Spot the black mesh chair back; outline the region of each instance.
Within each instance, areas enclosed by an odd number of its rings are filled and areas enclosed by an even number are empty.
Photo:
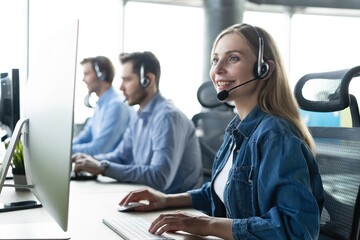
[[[351,114],[352,124],[353,127],[360,127],[359,107],[355,96],[350,93],[349,90],[350,83],[353,82],[360,86],[360,65],[353,68],[329,72],[315,73],[308,74],[302,77],[298,82],[295,87],[294,93],[301,109],[309,111],[320,112],[331,112],[340,111],[349,108]],[[360,94],[359,88],[358,87],[356,93]]]
[[[234,111],[234,107],[228,104],[221,103],[217,98],[217,94],[212,82],[208,81],[202,84],[199,88],[197,92],[197,97],[200,104],[204,107],[204,111],[194,115],[192,118],[192,120],[197,130],[197,135],[199,139],[202,155],[204,179],[205,182],[210,180],[213,162],[216,153],[220,146],[223,141],[224,133],[226,128],[228,124],[235,115]]]
[[[325,192],[325,202],[323,211],[321,215],[321,221],[320,240],[330,239],[352,240],[359,239],[359,235],[360,227],[359,223],[360,203],[359,195],[360,179],[360,143],[359,110],[355,96],[349,93],[349,89],[350,81],[359,81],[360,66],[354,68],[330,72],[308,74],[301,78],[295,87],[295,96],[299,104],[300,108],[308,111],[321,112],[339,111],[345,109],[350,108],[353,127],[327,127],[315,126],[309,127],[311,133],[315,140],[317,151],[317,160],[322,179]]]
[[[359,212],[360,208],[359,199],[360,173],[360,128],[316,127],[311,127],[310,129],[315,140],[317,148],[317,160],[323,182],[325,193],[325,202],[323,211],[321,215],[321,235],[320,239],[341,239],[346,240],[355,239],[359,239]]]

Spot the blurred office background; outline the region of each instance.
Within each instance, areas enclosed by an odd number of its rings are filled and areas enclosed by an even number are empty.
[[[227,5],[232,15],[231,21],[247,23],[263,27],[273,35],[278,43],[293,86],[301,76],[311,72],[331,71],[360,65],[359,57],[360,51],[360,32],[356,30],[360,23],[360,9],[298,7],[261,5],[241,0],[210,0],[198,1],[188,0],[164,1],[86,0],[65,0],[59,1],[37,0],[0,0],[0,72],[9,72],[13,68],[20,68],[21,86],[25,85],[28,74],[28,44],[28,35],[32,34],[40,37],[42,32],[61,25],[64,20],[79,19],[80,23],[78,55],[78,62],[88,56],[104,55],[110,58],[118,70],[120,66],[118,59],[119,53],[125,52],[151,50],[159,57],[162,66],[161,91],[164,96],[170,99],[190,117],[202,110],[196,96],[197,89],[203,81],[207,81],[208,63],[209,39],[215,32],[209,33],[209,19],[215,23],[222,20],[215,14],[222,11],[217,5]],[[86,84],[82,82],[82,69],[79,63],[76,79],[75,123],[82,123],[93,111],[83,105],[83,100],[87,92]],[[342,125],[340,116],[335,114],[326,117],[331,124]],[[117,89],[120,85],[120,76],[116,74],[114,85]],[[353,83],[358,85],[352,88],[360,89],[360,83]],[[305,115],[308,122],[311,115]],[[353,93],[359,97],[359,92]],[[61,71],[60,65],[57,71]]]

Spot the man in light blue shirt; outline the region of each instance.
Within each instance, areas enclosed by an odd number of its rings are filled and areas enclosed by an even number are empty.
[[[93,174],[102,174],[123,182],[130,182],[144,184],[150,186],[166,193],[174,193],[189,190],[200,186],[202,182],[202,167],[200,146],[195,133],[195,129],[190,119],[170,102],[163,97],[159,91],[160,65],[156,57],[150,52],[137,52],[128,54],[121,54],[120,59],[122,66],[122,83],[120,88],[124,94],[130,106],[139,104],[140,108],[132,118],[121,142],[112,153],[91,156],[80,154],[73,157],[75,163],[75,171],[85,170]]]
[[[87,84],[89,94],[93,92],[99,97],[93,116],[89,118],[81,132],[73,139],[72,152],[75,153],[79,152],[91,155],[102,153],[110,152],[114,150],[120,141],[124,132],[128,125],[132,111],[128,105],[124,103],[119,95],[112,86],[114,75],[114,69],[113,65],[109,59],[102,56],[91,58],[85,58],[81,63],[83,69],[84,77],[83,81]]]

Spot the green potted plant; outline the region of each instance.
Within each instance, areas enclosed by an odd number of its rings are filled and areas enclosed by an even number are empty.
[[[20,137],[19,140],[16,145],[14,150],[12,159],[11,164],[12,172],[15,184],[26,185],[27,183],[26,179],[24,162],[23,151],[23,146],[21,142]],[[16,191],[28,190],[26,188],[16,188]],[[5,141],[5,147],[7,150],[9,143],[9,141]]]
[[[17,143],[13,153],[13,157],[11,167],[12,165],[12,173],[15,174],[21,174],[25,175],[24,159],[23,154],[23,146],[20,140]]]

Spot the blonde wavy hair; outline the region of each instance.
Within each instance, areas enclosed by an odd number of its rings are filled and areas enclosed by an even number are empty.
[[[259,42],[259,37],[262,37],[264,41],[264,60],[272,60],[274,63],[274,69],[271,76],[265,81],[263,83],[258,99],[258,104],[263,111],[283,118],[288,121],[297,129],[299,134],[304,140],[314,154],[316,153],[314,140],[310,133],[308,128],[302,120],[300,116],[299,107],[295,99],[292,91],[290,87],[287,75],[285,71],[281,56],[274,40],[268,32],[261,28],[246,24],[235,24],[222,31],[215,40],[213,45],[212,54],[219,40],[225,35],[234,33],[243,36],[255,55],[258,56]]]

